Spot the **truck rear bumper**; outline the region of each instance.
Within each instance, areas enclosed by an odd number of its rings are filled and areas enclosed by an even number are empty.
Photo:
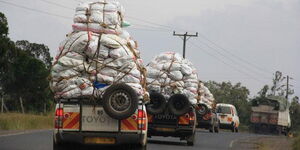
[[[184,137],[188,136],[193,135],[194,131],[195,132],[193,127],[191,126],[178,126],[166,125],[148,124],[148,136],[165,136],[180,137]]]
[[[145,134],[132,133],[128,132],[124,133],[124,132],[117,133],[101,132],[85,132],[65,131],[61,131],[59,132],[54,132],[54,135],[57,142],[62,143],[73,143],[86,144],[84,141],[85,138],[88,137],[110,138],[114,138],[115,139],[115,143],[113,144],[135,144],[140,143],[146,138]],[[109,144],[99,144],[102,145],[111,145]]]
[[[197,123],[197,128],[204,128],[209,129],[212,125],[212,121],[211,120],[207,120],[199,119],[197,117],[197,121],[198,125]]]

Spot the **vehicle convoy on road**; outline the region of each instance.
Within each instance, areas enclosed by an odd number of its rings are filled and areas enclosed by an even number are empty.
[[[275,133],[282,134],[280,133],[286,134],[288,133],[291,125],[291,123],[289,111],[289,102],[285,98],[277,96],[270,96],[265,98],[257,99],[252,101],[251,114],[250,123],[251,121],[251,127],[254,132],[264,132]]]
[[[233,132],[238,132],[238,128],[240,123],[239,120],[238,114],[236,109],[234,105],[229,104],[219,103],[216,108],[217,112],[217,115],[219,119],[220,123],[220,125],[219,123],[221,129],[229,129]]]
[[[195,141],[196,127],[196,116],[194,108],[189,104],[188,100],[185,95],[180,94],[176,94],[170,97],[167,103],[165,99],[161,94],[157,93],[150,93],[151,102],[147,105],[148,119],[148,137],[155,136],[163,136],[168,137],[166,136],[178,137],[182,140],[186,140],[188,145],[193,146]]]

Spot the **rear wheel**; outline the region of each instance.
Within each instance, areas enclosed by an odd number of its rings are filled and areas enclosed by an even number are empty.
[[[192,133],[194,134],[188,137],[187,138],[187,145],[189,146],[193,146],[194,145],[195,137],[195,133]]]
[[[103,107],[106,113],[111,117],[115,119],[121,120],[130,117],[136,110],[138,106],[138,97],[135,90],[126,84],[123,83],[119,84],[111,85],[108,89],[107,88],[103,96]]]
[[[214,131],[215,129],[215,133],[219,133],[220,127],[218,122],[217,125],[216,124]]]
[[[147,150],[147,145],[137,144],[136,145],[132,145],[130,149],[131,150]]]
[[[215,125],[213,123],[209,128],[209,132],[214,133],[215,131]]]

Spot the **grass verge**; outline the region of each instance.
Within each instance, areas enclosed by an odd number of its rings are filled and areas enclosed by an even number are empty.
[[[49,129],[53,127],[53,117],[52,113],[47,115],[38,115],[30,114],[12,113],[0,113],[0,130],[20,130],[39,129]]]
[[[297,133],[295,139],[294,139],[292,147],[293,147],[293,150],[300,150],[300,137],[299,133]]]

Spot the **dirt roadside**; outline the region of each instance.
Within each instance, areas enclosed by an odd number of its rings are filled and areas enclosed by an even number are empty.
[[[259,137],[251,137],[243,139],[236,140],[233,145],[232,150],[241,150],[239,149],[248,150],[292,150],[292,147],[293,139],[285,136],[261,136]]]

